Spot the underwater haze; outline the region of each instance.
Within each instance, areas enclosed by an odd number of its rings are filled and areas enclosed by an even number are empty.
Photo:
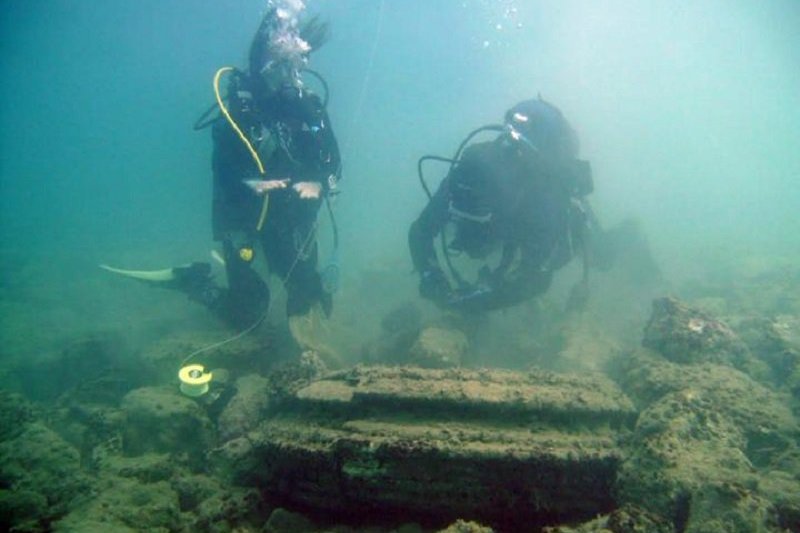
[[[593,277],[592,325],[614,337],[612,352],[639,343],[655,296],[720,297],[719,284],[760,279],[775,271],[796,273],[786,286],[798,293],[800,255],[800,2],[793,0],[651,0],[307,0],[306,11],[330,23],[331,40],[311,55],[308,67],[322,75],[329,89],[328,113],[343,157],[341,192],[333,203],[340,242],[341,282],[330,323],[331,342],[347,365],[363,362],[392,310],[419,309],[422,322],[439,320],[439,310],[420,297],[408,247],[408,230],[427,202],[417,174],[417,161],[426,154],[451,157],[469,132],[483,125],[500,123],[511,105],[539,96],[559,107],[580,137],[580,157],[591,162],[595,189],[589,198],[602,226],[609,229],[631,220],[648,260]],[[55,361],[84,339],[111,338],[134,367],[137,354],[170,335],[200,335],[191,342],[175,341],[172,356],[176,364],[193,349],[227,339],[233,333],[180,293],[153,288],[109,274],[97,265],[152,271],[201,260],[211,262],[220,281],[225,275],[209,254],[219,248],[211,233],[211,130],[193,131],[193,125],[215,101],[212,80],[220,66],[247,67],[247,49],[265,11],[266,0],[5,0],[0,21],[0,385],[48,403],[64,392],[63,375],[92,368],[39,372],[37,362]],[[543,353],[558,345],[544,329],[567,330],[546,312],[562,308],[570,286],[581,276],[576,260],[542,299],[488,317],[464,365],[527,368],[544,362]],[[285,341],[288,336],[279,279],[271,279],[276,300],[267,319]],[[547,367],[554,370],[595,371],[608,360],[581,361],[578,350]],[[321,266],[333,251],[331,223],[324,209],[319,212]],[[424,169],[428,186],[435,189],[448,167],[432,162]],[[763,313],[800,313],[800,298]],[[640,270],[655,265],[657,285],[642,286]],[[292,358],[277,347],[264,361]],[[312,91],[323,90],[318,80],[306,77]]]
[[[642,222],[658,256],[665,261],[710,247],[782,250],[798,248],[800,193],[800,6],[791,0],[763,2],[571,2],[342,0],[309,2],[308,11],[325,16],[332,28],[332,40],[312,57],[310,66],[324,75],[331,89],[330,113],[344,157],[343,193],[338,204],[346,269],[355,269],[375,257],[405,257],[405,232],[425,200],[416,178],[416,159],[425,154],[451,155],[468,130],[500,120],[507,107],[538,94],[559,106],[581,136],[582,156],[592,162],[596,188],[594,205],[607,225],[631,214]],[[65,268],[111,261],[120,250],[155,253],[168,264],[186,261],[209,248],[210,135],[191,131],[191,124],[212,101],[211,78],[219,65],[242,66],[264,2],[35,1],[7,2],[2,20],[2,230],[5,251],[21,260],[42,254]]]
[[[343,291],[336,308],[355,321],[372,310],[359,308],[359,292],[377,290],[385,307],[416,297],[406,240],[407,229],[426,202],[416,174],[416,160],[427,153],[450,157],[467,133],[478,126],[498,122],[513,103],[539,95],[560,107],[580,136],[582,157],[592,163],[596,190],[590,199],[606,228],[631,217],[637,220],[667,278],[678,280],[722,258],[792,253],[800,248],[800,6],[791,0],[764,2],[583,2],[319,0],[307,6],[330,23],[333,38],[311,57],[310,67],[323,74],[330,88],[329,113],[343,153],[343,180],[335,208],[340,229]],[[165,318],[204,313],[170,294],[127,287],[95,267],[102,262],[125,268],[155,269],[206,259],[213,246],[210,230],[210,134],[191,130],[194,122],[213,101],[212,76],[221,65],[244,67],[249,42],[264,9],[264,2],[50,1],[8,2],[2,20],[1,207],[4,301],[3,332],[20,351],[83,329]],[[446,170],[431,163],[425,177],[433,188]],[[322,216],[321,245],[330,250],[329,228]]]
[[[361,292],[380,292],[380,310],[417,297],[406,240],[408,228],[426,202],[416,174],[416,160],[427,153],[450,157],[469,130],[498,121],[513,103],[539,95],[560,107],[581,138],[581,155],[593,166],[595,189],[591,199],[604,227],[635,218],[667,279],[679,280],[729,258],[793,254],[800,248],[800,6],[792,0],[763,2],[583,2],[322,0],[310,2],[307,9],[329,21],[333,38],[311,57],[310,67],[322,74],[330,88],[329,113],[342,150],[343,178],[335,207],[341,236],[342,293],[337,299],[337,311],[356,321],[376,314],[362,307]],[[264,2],[50,1],[7,2],[2,22],[1,205],[4,305],[2,332],[8,357],[83,330],[128,324],[144,320],[198,320],[205,313],[172,294],[132,287],[95,268],[101,262],[125,268],[157,269],[206,259],[213,246],[210,229],[210,134],[191,130],[194,122],[213,101],[212,76],[221,65],[244,67],[249,42],[264,9]],[[429,186],[435,187],[446,169],[431,163],[425,170]],[[330,248],[330,232],[323,215],[321,234],[323,257]]]

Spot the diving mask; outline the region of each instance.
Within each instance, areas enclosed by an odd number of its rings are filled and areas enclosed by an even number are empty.
[[[538,153],[539,149],[520,129],[514,126],[515,125],[510,123],[506,125],[506,135],[514,142],[522,144],[533,151]],[[527,120],[527,117],[524,118]]]

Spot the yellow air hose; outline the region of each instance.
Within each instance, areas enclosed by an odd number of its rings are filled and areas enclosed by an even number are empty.
[[[253,158],[261,175],[265,176],[265,170],[258,154],[250,142],[233,119],[223,102],[219,88],[219,81],[223,73],[235,70],[233,67],[221,67],[215,74],[213,83],[216,99],[221,111],[231,126],[245,145]],[[269,194],[265,191],[261,212],[256,227],[256,231],[261,231],[267,215],[269,200]]]

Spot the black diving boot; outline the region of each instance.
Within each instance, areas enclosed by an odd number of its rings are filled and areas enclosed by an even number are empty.
[[[261,319],[266,312],[269,302],[269,292],[266,285],[250,267],[230,257],[226,264],[229,288],[219,287],[213,280],[210,263],[195,262],[190,265],[172,268],[174,278],[166,287],[186,293],[190,300],[204,305],[221,321],[236,329],[243,329],[251,326]]]
[[[164,287],[178,290],[187,294],[190,300],[194,301],[213,309],[220,298],[222,290],[213,280],[211,273],[211,267],[209,263],[201,262],[194,262],[187,266],[173,267],[172,270],[174,277]]]
[[[235,328],[241,329],[251,326],[265,317],[270,301],[270,292],[267,284],[259,275],[252,266],[251,260],[246,260],[239,254],[239,250],[232,245],[230,241],[224,241],[223,248],[228,288],[223,291],[216,304],[212,309],[219,318]]]

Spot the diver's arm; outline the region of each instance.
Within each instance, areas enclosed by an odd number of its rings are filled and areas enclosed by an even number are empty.
[[[467,289],[454,293],[448,303],[449,307],[468,312],[477,312],[494,310],[513,306],[543,293],[549,288],[553,275],[552,271],[524,264],[498,278],[485,283],[480,283]]]
[[[425,207],[420,215],[412,224],[409,231],[409,246],[415,271],[422,273],[428,270],[441,268],[436,256],[434,245],[434,239],[442,230],[447,222],[448,216],[448,192],[447,179],[445,179],[437,191]]]
[[[409,246],[415,270],[419,273],[420,277],[419,291],[421,295],[439,305],[444,305],[451,292],[450,285],[438,262],[434,246],[434,239],[443,229],[448,219],[448,189],[446,178],[418,218],[412,224],[409,231]]]

